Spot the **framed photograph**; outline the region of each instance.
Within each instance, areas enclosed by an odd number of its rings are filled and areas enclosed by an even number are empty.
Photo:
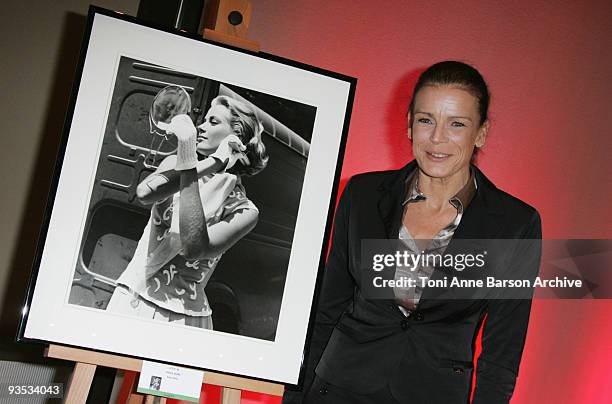
[[[290,384],[299,382],[318,276],[322,271],[356,83],[356,79],[263,53],[257,54],[211,43],[189,34],[157,28],[127,16],[97,8],[91,8],[81,58],[19,334],[20,340],[67,345]]]

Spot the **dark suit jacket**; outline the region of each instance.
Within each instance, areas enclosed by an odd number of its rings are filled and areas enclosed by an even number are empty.
[[[395,397],[402,403],[467,403],[470,395],[476,333],[485,317],[481,354],[478,360],[474,403],[504,403],[509,401],[514,388],[526,334],[531,304],[531,299],[511,300],[444,300],[428,298],[427,287],[424,292],[417,311],[407,318],[399,310],[393,300],[367,299],[362,294],[360,267],[361,239],[396,239],[401,223],[407,176],[418,167],[414,161],[399,170],[367,173],[354,176],[348,183],[342,195],[336,212],[331,248],[329,254],[307,361],[303,393],[308,390],[315,373],[330,383],[358,393],[371,393],[388,385]],[[476,195],[467,208],[453,239],[541,239],[541,227],[539,215],[535,209],[495,187],[475,166]],[[539,243],[535,243],[537,252],[523,255],[531,257],[526,264],[531,278],[535,278],[539,265]],[[303,395],[296,392],[287,392],[283,403],[301,403]]]

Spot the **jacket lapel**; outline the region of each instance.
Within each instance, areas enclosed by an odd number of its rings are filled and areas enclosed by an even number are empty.
[[[455,232],[452,239],[445,251],[445,254],[453,254],[458,252],[458,240],[465,240],[460,242],[462,251],[469,247],[478,250],[478,240],[496,239],[503,228],[504,220],[504,213],[498,200],[498,191],[494,184],[490,181],[484,175],[477,167],[473,166],[477,185],[477,192],[473,199],[465,211],[460,223]],[[432,299],[432,290],[425,287],[419,306],[423,308],[434,306],[444,302],[443,300]],[[436,269],[430,279],[434,280],[444,278],[442,277],[449,274],[442,269]],[[464,241],[474,239],[473,246],[468,247],[468,242]]]
[[[378,210],[384,226],[387,239],[397,239],[401,223],[403,212],[403,208],[402,204],[406,197],[407,187],[406,180],[411,173],[417,168],[416,161],[413,160],[397,172],[397,174],[381,184],[378,190],[380,191],[380,198],[378,204]]]

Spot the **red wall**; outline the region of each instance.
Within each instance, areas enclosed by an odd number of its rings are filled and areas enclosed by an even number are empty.
[[[458,59],[474,64],[488,80],[492,94],[492,131],[479,161],[480,168],[501,188],[537,207],[543,218],[544,238],[612,238],[610,155],[612,148],[612,111],[607,97],[611,90],[611,37],[612,3],[604,1],[466,1],[252,0],[254,9],[249,37],[260,41],[264,51],[347,74],[359,79],[342,176],[344,180],[355,173],[400,167],[411,158],[404,117],[412,86],[419,72],[428,65],[444,59]],[[612,301],[566,301],[535,301],[520,374],[513,403],[612,403]]]

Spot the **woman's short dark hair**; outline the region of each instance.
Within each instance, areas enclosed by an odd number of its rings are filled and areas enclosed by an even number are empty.
[[[269,159],[265,146],[261,138],[263,130],[263,126],[251,107],[244,103],[227,96],[218,96],[211,101],[211,106],[217,105],[221,105],[227,108],[230,112],[231,117],[230,124],[235,133],[246,147],[245,153],[251,163],[247,167],[238,162],[228,171],[238,175],[251,176],[256,174],[265,168]]]
[[[477,98],[480,117],[480,125],[487,121],[488,117],[488,111],[490,100],[490,95],[487,84],[481,74],[472,65],[457,61],[442,61],[431,66],[421,74],[415,86],[409,108],[410,114],[410,120],[409,124],[412,128],[416,94],[425,86],[451,86],[460,88],[469,92]]]

